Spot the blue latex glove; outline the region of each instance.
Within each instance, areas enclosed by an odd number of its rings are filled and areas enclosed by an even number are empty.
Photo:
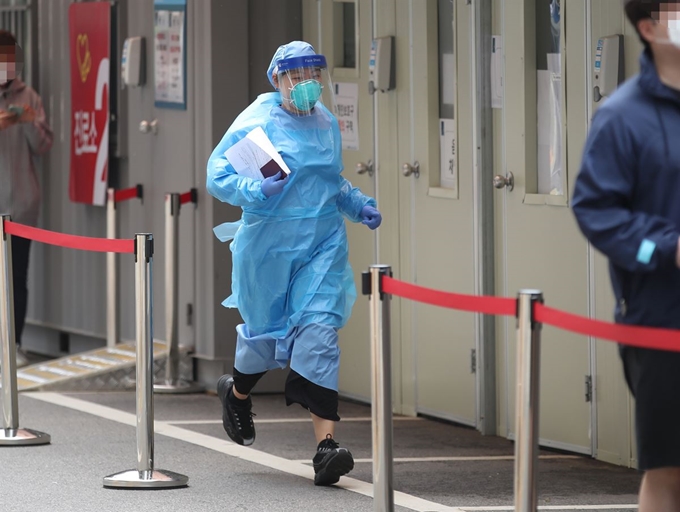
[[[283,179],[279,179],[281,175],[281,170],[275,175],[270,177],[263,180],[261,187],[262,193],[268,198],[274,195],[280,194],[283,190],[288,181],[289,176]]]
[[[377,209],[369,205],[365,205],[361,211],[362,223],[368,226],[372,231],[379,227],[382,221],[382,217],[380,213]]]

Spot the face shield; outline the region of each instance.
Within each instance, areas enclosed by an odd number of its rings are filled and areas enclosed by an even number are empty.
[[[281,94],[284,108],[295,115],[309,115],[317,103],[322,103],[331,113],[335,113],[333,86],[324,55],[309,55],[279,60],[277,65],[276,74],[278,82],[278,88]]]

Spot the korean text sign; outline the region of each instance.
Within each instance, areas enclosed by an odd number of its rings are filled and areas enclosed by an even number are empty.
[[[104,205],[106,197],[108,166],[109,129],[110,30],[111,2],[72,3],[69,8],[69,25],[71,92],[71,138],[69,194],[72,201],[87,204]]]
[[[155,92],[155,107],[186,110],[186,67],[187,63],[186,44],[186,0],[154,0],[154,70]]]

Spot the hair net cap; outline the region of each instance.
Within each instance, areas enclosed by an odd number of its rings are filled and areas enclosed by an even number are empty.
[[[277,49],[268,68],[267,73],[268,78],[271,84],[276,88],[273,78],[273,75],[277,73],[277,65],[280,60],[289,58],[306,56],[317,54],[311,44],[303,41],[292,41],[292,42],[282,45]]]

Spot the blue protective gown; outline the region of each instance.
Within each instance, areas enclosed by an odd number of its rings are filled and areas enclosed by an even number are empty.
[[[361,209],[367,205],[376,206],[375,200],[363,194],[342,176],[341,137],[337,119],[319,102],[309,116],[294,116],[281,107],[281,93],[275,92],[261,95],[239,115],[213,152],[208,162],[207,191],[217,199],[243,208],[242,220],[215,227],[215,234],[222,241],[233,240],[232,294],[223,302],[224,306],[238,309],[246,324],[237,326],[237,344],[235,366],[241,373],[252,374],[276,368],[285,368],[290,360],[292,369],[312,382],[337,391],[339,361],[338,330],[348,321],[356,296],[352,270],[348,261],[348,245],[343,215],[354,222],[359,222]],[[266,199],[261,190],[261,182],[237,174],[224,155],[227,149],[256,127],[262,128],[292,172],[282,193]]]

